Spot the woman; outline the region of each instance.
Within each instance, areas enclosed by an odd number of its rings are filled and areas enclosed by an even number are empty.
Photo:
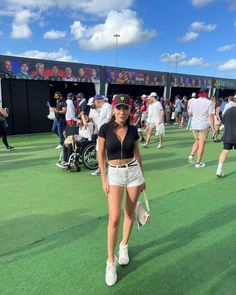
[[[8,143],[7,138],[6,129],[8,126],[6,119],[8,117],[8,113],[5,109],[0,106],[0,137],[2,137],[2,141],[5,146],[7,151],[10,151],[14,149],[14,147],[10,146]]]
[[[102,185],[108,200],[109,213],[108,230],[108,255],[106,267],[106,284],[111,287],[117,282],[116,265],[118,261],[120,265],[127,265],[129,261],[128,250],[128,241],[132,230],[135,208],[138,198],[145,185],[145,181],[143,175],[142,161],[138,146],[138,141],[139,137],[136,127],[129,124],[130,108],[130,96],[120,94],[113,97],[113,116],[110,122],[102,125],[98,134],[98,160],[102,178]],[[124,191],[126,191],[126,199],[124,212],[123,236],[119,248],[119,256],[117,260],[115,254],[121,211],[121,207]],[[106,154],[108,159],[108,172],[106,176]]]
[[[219,100],[214,96],[212,96],[211,99],[213,103],[214,107],[214,120],[215,130],[214,134],[212,134],[213,141],[216,142],[221,142],[220,138],[219,140],[218,138],[221,122],[221,111],[220,104],[221,106],[221,101]]]

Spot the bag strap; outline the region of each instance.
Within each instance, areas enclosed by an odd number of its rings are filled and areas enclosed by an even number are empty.
[[[149,212],[150,212],[150,208],[149,203],[146,192],[146,190],[143,190],[143,194],[145,202],[146,207],[148,211]]]

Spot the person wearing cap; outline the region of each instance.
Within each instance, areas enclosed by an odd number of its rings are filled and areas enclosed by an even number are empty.
[[[75,98],[75,95],[73,93],[69,93],[67,96],[66,105],[67,103],[67,109],[65,117],[66,117],[66,121],[67,125],[73,125],[79,122],[78,121],[78,120],[75,115],[75,107],[73,102]]]
[[[94,99],[92,96],[91,99],[90,97],[88,101],[88,105],[90,108],[89,115],[89,119],[93,122],[94,126],[94,134],[96,134],[97,136],[98,130],[98,122],[99,114],[100,110],[97,108],[96,107],[94,100]]]
[[[158,143],[157,147],[158,149],[162,148],[163,140],[163,135],[165,134],[164,117],[164,112],[162,104],[158,101],[157,100],[157,94],[154,92],[152,92],[149,97],[149,101],[148,116],[147,120],[146,141],[142,146],[146,148],[147,147],[148,147],[152,132],[153,128],[156,128],[156,134],[154,134],[158,136]]]
[[[146,127],[148,115],[148,102],[147,95],[143,94],[141,97],[142,101],[141,110],[142,113],[141,122],[142,127]]]
[[[216,174],[219,178],[224,176],[223,171],[223,166],[226,159],[231,149],[236,149],[236,127],[235,129],[236,123],[236,103],[230,107],[225,113],[222,119],[224,126],[225,129],[222,137],[223,143],[223,150],[220,155],[217,169]]]
[[[125,265],[129,264],[128,245],[129,238],[131,234],[134,218],[135,207],[139,196],[145,185],[144,175],[143,177],[142,159],[139,150],[138,143],[139,135],[136,127],[130,124],[130,96],[123,94],[118,94],[113,97],[113,115],[111,120],[107,123],[101,126],[98,135],[98,160],[102,178],[102,186],[108,200],[109,215],[108,228],[108,255],[106,269],[105,281],[108,286],[112,286],[117,282],[116,264]],[[119,253],[118,260],[115,254],[115,250],[117,241],[121,212],[121,207],[123,196],[126,190],[126,199],[124,213],[123,233],[121,242],[119,246]],[[106,156],[108,160],[108,170],[106,174]]]
[[[215,133],[214,124],[214,109],[212,101],[208,99],[207,90],[204,89],[199,92],[198,98],[193,101],[189,109],[189,114],[192,118],[191,126],[193,133],[195,141],[192,147],[191,153],[188,158],[188,162],[192,164],[194,163],[194,157],[197,152],[197,161],[195,164],[195,168],[203,168],[207,165],[201,161],[204,153],[204,149],[206,141],[209,131],[209,127],[211,127],[213,133]]]
[[[76,96],[77,101],[76,102],[75,113],[78,119],[82,121],[83,125],[86,126],[87,124],[87,122],[85,116],[86,114],[88,117],[89,113],[89,108],[86,101],[85,96],[83,93],[78,93]]]
[[[99,110],[97,125],[98,132],[101,126],[109,121],[112,115],[112,107],[109,103],[104,100],[104,96],[97,94],[93,98],[96,109]],[[91,175],[96,176],[101,174],[100,168],[98,168],[98,169],[91,173]],[[98,146],[97,144],[97,148],[98,150]]]
[[[56,93],[55,91],[54,97],[56,100],[57,101],[55,109],[54,107],[50,107],[50,111],[53,111],[55,114],[55,118],[53,123],[52,132],[55,132],[58,137],[60,138],[60,142],[56,149],[60,149],[63,148],[64,140],[63,131],[66,125],[66,122],[65,115],[67,111],[67,105],[62,95],[58,90]]]
[[[189,116],[189,110],[192,103],[196,98],[196,94],[194,91],[191,96],[191,98],[188,102],[187,107],[188,116],[188,120],[186,128],[188,130],[190,129],[191,131],[191,124],[192,118],[193,117]]]

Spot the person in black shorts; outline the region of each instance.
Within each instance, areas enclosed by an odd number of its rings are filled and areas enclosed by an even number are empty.
[[[224,176],[223,171],[223,166],[226,159],[228,155],[230,150],[235,149],[236,149],[236,127],[235,129],[236,123],[236,106],[231,106],[225,113],[223,117],[222,121],[225,127],[224,133],[222,138],[223,142],[223,150],[220,155],[219,158],[218,168],[217,169],[216,174],[219,178]]]
[[[121,265],[127,265],[129,262],[128,247],[128,241],[131,234],[133,224],[135,208],[138,198],[145,185],[144,175],[143,177],[142,159],[139,151],[138,142],[139,137],[137,127],[130,125],[130,98],[127,94],[114,95],[112,104],[113,108],[113,116],[111,120],[100,127],[98,135],[98,160],[101,171],[102,185],[108,200],[109,213],[108,230],[108,255],[106,267],[106,275],[105,277],[107,286],[112,286],[117,282],[116,266],[118,262]],[[124,212],[124,219],[122,240],[119,246],[119,255],[118,260],[115,254],[115,249],[117,241],[120,220],[122,199],[126,190],[126,198]],[[106,174],[106,156],[108,160],[108,171]]]

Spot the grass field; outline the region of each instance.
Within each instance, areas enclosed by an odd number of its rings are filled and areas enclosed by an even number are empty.
[[[118,268],[118,282],[112,289],[105,285],[104,278],[106,251],[107,204],[101,188],[100,177],[91,176],[90,171],[83,169],[79,174],[60,170],[55,166],[59,153],[55,148],[57,141],[56,135],[48,134],[9,137],[9,143],[17,148],[14,152],[6,152],[1,145],[0,157],[0,295],[104,295],[108,294],[127,295],[155,294],[164,295],[207,294],[236,295],[236,153],[232,152],[226,162],[224,172],[227,176],[222,179],[216,178],[215,174],[219,155],[223,145],[208,141],[204,157],[207,167],[203,169],[197,169],[187,164],[187,160],[193,140],[191,132],[173,127],[168,127],[163,149],[157,150],[154,140],[148,149],[141,149],[149,198],[151,199],[152,219],[151,223],[140,230],[134,228],[129,246],[131,260],[129,266]]]

